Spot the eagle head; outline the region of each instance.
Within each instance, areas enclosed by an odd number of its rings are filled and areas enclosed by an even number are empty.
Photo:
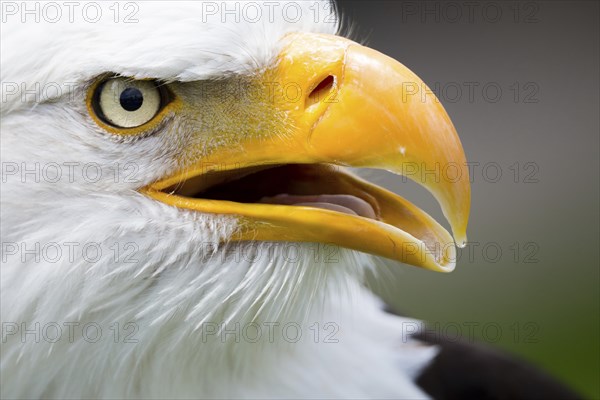
[[[60,21],[24,21],[11,11],[2,25],[1,83],[2,233],[2,397],[275,397],[424,395],[408,379],[433,352],[408,340],[394,341],[400,332],[414,333],[406,319],[383,315],[379,304],[362,285],[364,271],[383,258],[437,271],[451,271],[455,265],[455,243],[464,244],[470,203],[469,179],[462,145],[444,108],[419,77],[399,62],[339,35],[339,19],[329,2],[148,2],[112,4],[99,4],[102,18],[92,22],[75,7],[72,20],[65,14]],[[382,169],[414,179],[436,196],[456,239],[428,214],[401,197],[356,176],[348,167]],[[416,357],[392,356],[387,350],[398,346]],[[330,384],[340,375],[357,377],[346,385]],[[322,340],[330,333],[336,342]],[[360,365],[349,356],[360,355]]]

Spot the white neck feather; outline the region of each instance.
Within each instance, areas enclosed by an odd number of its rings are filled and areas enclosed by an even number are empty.
[[[103,223],[106,229],[80,221],[77,228],[66,229],[55,219],[53,229],[39,229],[35,237],[26,238],[27,246],[52,242],[54,228],[71,232],[70,242],[100,243],[104,257],[92,264],[79,257],[74,262],[41,260],[22,263],[18,255],[7,257],[2,268],[2,312],[3,332],[2,355],[3,397],[112,398],[179,398],[183,397],[250,398],[425,397],[411,379],[435,354],[435,350],[412,341],[409,335],[419,326],[418,322],[385,314],[378,300],[361,286],[365,266],[373,263],[373,258],[352,251],[311,244],[263,244],[215,248],[216,237],[199,239],[208,226],[234,227],[232,220],[189,217],[190,224],[170,225],[159,219],[172,217],[161,205],[144,216],[122,215],[111,209]],[[119,219],[129,241],[137,244],[132,263],[108,250],[119,235],[109,229]],[[204,248],[192,248],[191,243],[205,243]],[[169,244],[155,238],[171,237]],[[100,236],[100,232],[110,232],[110,238]],[[136,203],[137,195],[127,200]],[[62,332],[56,341],[58,326]],[[142,232],[134,226],[145,226]]]

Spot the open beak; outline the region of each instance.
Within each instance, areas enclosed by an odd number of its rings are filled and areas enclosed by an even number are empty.
[[[205,146],[195,162],[174,174],[143,189],[144,194],[175,207],[207,213],[236,215],[239,219],[239,227],[232,240],[290,241],[327,243],[378,255],[436,271],[451,271],[455,265],[455,242],[447,231],[425,212],[401,197],[361,179],[346,171],[343,167],[363,167],[383,169],[409,177],[429,190],[439,202],[460,247],[465,244],[470,202],[469,178],[464,151],[451,121],[438,99],[417,76],[400,63],[378,52],[341,37],[330,35],[293,33],[286,36],[284,46],[276,62],[261,75],[261,105],[247,105],[264,111],[237,124],[257,126],[254,134],[234,136],[234,131],[217,146]],[[218,171],[206,166],[216,164]]]

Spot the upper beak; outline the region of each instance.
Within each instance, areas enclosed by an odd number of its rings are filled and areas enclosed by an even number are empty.
[[[311,170],[334,178],[325,189],[329,193],[353,194],[369,202],[377,212],[375,220],[318,208],[267,204],[253,204],[185,197],[166,193],[166,189],[181,181],[202,175],[209,179],[209,174],[199,165],[215,164],[224,170],[270,165],[301,164],[325,164],[341,166],[380,168],[409,177],[426,188],[435,196],[451,226],[457,244],[464,246],[470,205],[470,187],[465,155],[453,124],[438,99],[417,76],[400,63],[378,52],[346,39],[330,35],[296,33],[287,35],[283,49],[273,66],[265,71],[260,78],[264,82],[265,114],[286,128],[274,133],[258,130],[256,135],[236,138],[234,143],[210,148],[196,164],[144,189],[153,198],[178,207],[213,213],[239,215],[241,222],[235,240],[261,240],[325,242],[380,255],[433,270],[448,271],[455,267],[455,243],[446,230],[423,211],[397,195],[343,172],[321,167]],[[240,121],[260,125],[262,116],[256,121]]]

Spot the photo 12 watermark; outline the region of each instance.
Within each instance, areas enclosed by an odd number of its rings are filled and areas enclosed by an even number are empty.
[[[534,81],[516,81],[510,82],[488,81],[467,81],[433,82],[428,85],[422,82],[410,81],[404,81],[399,89],[399,93],[403,103],[415,101],[423,103],[431,102],[442,103],[463,103],[472,104],[479,103],[494,104],[498,103],[535,104],[540,102],[540,85]]]
[[[229,342],[236,343],[257,343],[261,341],[268,343],[282,342],[289,343],[297,343],[304,339],[314,343],[335,344],[341,342],[337,336],[340,330],[340,326],[335,322],[315,322],[311,324],[301,324],[297,322],[265,322],[259,323],[255,322],[243,323],[238,322],[230,323],[202,322],[199,331],[202,344],[211,341],[217,341],[223,343]]]
[[[10,260],[16,260],[21,263],[34,264],[42,264],[74,263],[78,261],[82,261],[88,264],[94,264],[102,261],[114,263],[129,264],[135,264],[141,261],[141,257],[139,245],[133,241],[104,243],[91,241],[87,242],[66,241],[36,242],[29,242],[3,241],[0,245],[0,256],[2,263],[6,263]]]
[[[115,183],[127,183],[131,184],[140,183],[141,179],[138,175],[140,168],[138,164],[133,162],[120,163],[116,162],[104,166],[95,162],[66,161],[60,162],[17,162],[7,161],[1,163],[0,169],[1,173],[1,182],[6,183],[10,181],[16,181],[22,183],[43,183],[47,184],[70,183],[80,183],[93,184],[102,181],[109,181]]]
[[[542,8],[540,1],[458,1],[428,0],[408,1],[402,0],[398,2],[400,7],[400,22],[405,23],[415,22],[420,23],[441,23],[454,24],[458,23],[469,24],[496,24],[504,21],[516,24],[531,24],[539,22]]]
[[[480,321],[440,322],[408,321],[402,322],[403,342],[408,342],[417,334],[424,334],[435,341],[442,340],[449,342],[464,342],[472,344],[481,341],[493,344],[502,341],[506,342],[534,344],[540,342],[540,334],[541,328],[538,323],[530,321],[523,322],[519,321],[510,322]]]
[[[334,11],[333,6],[330,2],[305,0],[303,1],[269,1],[259,2],[258,1],[202,1],[201,6],[202,23],[274,23],[277,21],[284,21],[289,24],[293,24],[298,23],[303,20],[310,19],[313,23],[336,24],[337,20]]]
[[[77,23],[81,22],[94,24],[103,21],[115,23],[131,24],[139,22],[138,17],[141,2],[125,1],[8,1],[1,1],[0,6],[0,20],[4,23],[16,21],[22,23],[47,23],[51,24],[64,23]]]
[[[70,321],[58,322],[54,321],[42,322],[37,321],[35,322],[2,322],[2,343],[6,343],[10,340],[17,340],[23,343],[55,343],[62,342],[70,344],[81,341],[92,344],[99,343],[105,341],[111,341],[115,343],[125,343],[134,344],[139,342],[136,336],[139,330],[138,324],[134,322],[129,322],[121,323],[117,322],[107,323],[102,323],[91,321],[84,322],[80,321]]]

